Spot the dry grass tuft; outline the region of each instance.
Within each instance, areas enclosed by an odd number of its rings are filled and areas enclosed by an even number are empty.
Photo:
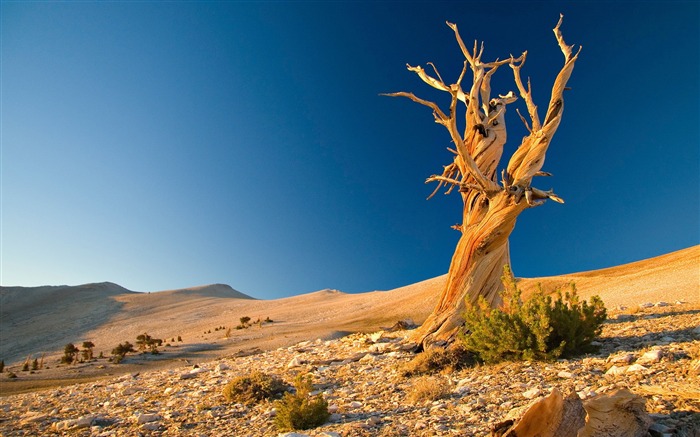
[[[447,396],[451,391],[451,384],[445,379],[433,376],[426,376],[428,375],[415,378],[412,384],[412,388],[408,395],[409,402],[414,403],[423,403],[429,401],[434,401]]]
[[[456,345],[446,349],[436,348],[430,349],[419,354],[412,360],[404,365],[399,369],[399,373],[404,377],[440,373],[452,373],[463,368],[470,367],[476,363],[475,356],[467,351],[460,345]]]

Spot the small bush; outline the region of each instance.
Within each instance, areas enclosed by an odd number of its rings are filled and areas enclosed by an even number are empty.
[[[135,352],[133,345],[127,341],[123,344],[120,344],[116,347],[111,352],[113,356],[112,360],[115,364],[119,364],[123,359],[127,353],[131,352]]]
[[[461,345],[455,345],[447,349],[437,348],[431,348],[419,354],[409,362],[402,366],[400,370],[401,375],[405,377],[442,372],[451,373],[460,369],[472,366],[476,363],[476,358],[475,354],[468,351]]]
[[[591,343],[596,336],[600,334],[607,315],[602,300],[597,296],[593,296],[589,305],[586,301],[580,302],[573,283],[570,292],[566,292],[563,296],[560,290],[555,290],[556,300],[545,294],[541,287],[526,303],[520,300],[520,292],[507,265],[504,269],[503,283],[506,288],[502,294],[504,303],[502,308],[491,309],[483,298],[475,306],[469,306],[465,314],[465,329],[461,337],[466,349],[475,353],[483,361],[489,363],[513,360],[549,360],[561,357],[569,357],[594,350]]]
[[[304,378],[304,375],[298,375],[295,381],[296,394],[285,393],[283,398],[275,403],[277,411],[274,421],[280,431],[288,431],[310,429],[324,424],[330,416],[327,403],[320,394],[312,397],[310,395],[313,388],[311,382],[311,376]]]
[[[280,378],[256,371],[246,376],[241,376],[234,379],[227,384],[223,390],[223,394],[227,401],[251,405],[266,399],[278,397],[289,388]]]
[[[422,376],[415,379],[412,383],[411,390],[408,395],[408,400],[413,403],[423,403],[427,401],[435,401],[444,397],[450,393],[450,387],[449,383],[437,377],[431,376]]]
[[[76,354],[80,351],[79,350],[76,346],[71,343],[65,345],[64,350],[64,354],[61,358],[61,362],[66,364],[70,364],[74,362]]]

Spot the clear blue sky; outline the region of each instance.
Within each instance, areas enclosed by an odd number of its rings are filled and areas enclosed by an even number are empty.
[[[411,91],[428,98],[438,97],[404,66],[435,62],[446,80],[457,78],[463,59],[445,20],[457,23],[465,40],[485,40],[485,60],[530,51],[523,75],[532,77],[535,100],[544,111],[552,81],[563,60],[551,30],[563,12],[565,40],[584,46],[568,91],[563,122],[551,146],[543,169],[555,177],[538,179],[540,189],[554,188],[567,204],[549,204],[523,212],[511,238],[512,267],[518,276],[533,277],[601,268],[651,257],[700,243],[699,2],[552,3],[390,2],[1,2],[2,285],[77,284],[110,280],[135,291],[152,291],[220,282],[259,298],[272,298],[330,288],[353,292],[393,288],[446,273],[459,234],[449,227],[460,221],[461,200],[455,195],[425,200],[433,188],[422,182],[451,161],[445,129],[433,123],[429,110],[410,101],[379,96],[382,92]],[[510,107],[508,155],[524,133],[514,108],[524,106],[521,100]],[[493,82],[494,94],[515,90],[509,69],[503,67]]]

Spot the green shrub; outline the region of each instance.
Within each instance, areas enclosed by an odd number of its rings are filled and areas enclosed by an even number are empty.
[[[480,299],[477,305],[469,305],[465,314],[465,327],[461,337],[466,349],[473,352],[483,361],[489,363],[513,360],[549,360],[561,357],[569,357],[594,350],[591,343],[596,336],[600,334],[607,315],[602,300],[597,296],[593,296],[590,303],[579,301],[574,284],[571,284],[571,291],[563,294],[559,289],[555,290],[556,300],[539,288],[527,302],[520,301],[520,294],[510,269],[506,266],[504,270],[503,282],[505,289],[502,294],[504,305],[500,308],[490,308],[484,299]]]
[[[228,383],[223,390],[223,394],[227,401],[251,405],[266,399],[278,397],[289,388],[280,378],[256,371],[249,375],[237,377]]]
[[[123,344],[120,344],[116,347],[111,352],[113,356],[112,360],[115,364],[119,364],[123,359],[127,353],[131,352],[135,352],[133,345],[127,341]]]
[[[310,429],[324,424],[330,416],[327,403],[320,394],[312,397],[310,394],[313,388],[310,376],[305,378],[304,376],[298,375],[295,380],[296,394],[285,393],[283,398],[275,403],[277,411],[274,421],[280,431],[288,431]]]
[[[76,354],[80,351],[79,350],[76,346],[71,343],[65,345],[64,350],[64,354],[61,358],[61,362],[67,364],[72,364],[75,359]]]

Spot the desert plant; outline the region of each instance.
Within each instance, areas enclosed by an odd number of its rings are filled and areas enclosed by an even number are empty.
[[[449,383],[437,377],[424,375],[415,379],[411,385],[411,389],[408,395],[408,400],[413,403],[431,401],[435,401],[444,397],[450,393],[450,387]]]
[[[591,303],[579,302],[575,286],[571,285],[571,292],[566,292],[563,296],[560,290],[555,290],[556,300],[544,292],[541,287],[525,303],[520,300],[521,293],[510,270],[506,265],[502,279],[505,289],[502,294],[503,304],[501,308],[492,308],[485,300],[480,299],[477,305],[468,305],[465,315],[465,325],[461,338],[466,349],[474,353],[483,361],[489,363],[512,360],[550,360],[563,356],[567,357],[591,351],[591,342],[602,331],[602,324],[606,318],[606,311],[601,299],[596,296],[592,297]]]
[[[93,342],[89,341],[84,341],[82,344],[83,349],[82,352],[83,359],[86,361],[93,359],[93,349],[95,346]]]
[[[120,344],[112,350],[113,362],[117,364],[121,362],[127,353],[132,352],[136,352],[132,344],[127,341],[123,344]]]
[[[250,317],[246,316],[240,318],[240,324],[243,326],[247,326],[251,319]]]
[[[159,354],[157,347],[161,346],[163,342],[162,339],[158,339],[152,337],[146,333],[137,336],[137,339],[136,343],[141,351],[146,351],[144,350],[149,349],[152,354]]]
[[[467,351],[462,344],[457,344],[447,348],[432,348],[422,352],[417,355],[409,362],[400,367],[400,374],[405,377],[426,374],[431,374],[439,372],[444,372],[451,373],[457,370],[474,365],[476,362],[476,357],[474,353]]]
[[[330,416],[328,409],[328,404],[324,398],[320,395],[312,396],[310,394],[313,388],[311,381],[311,377],[300,374],[296,377],[294,384],[297,393],[285,393],[282,399],[275,402],[277,413],[274,420],[275,424],[280,431],[287,431],[309,429],[322,425],[327,421]]]
[[[79,351],[79,349],[71,343],[65,345],[64,350],[64,354],[61,360],[62,363],[69,364],[73,363],[74,360],[76,355]]]
[[[30,362],[26,361],[23,363],[22,370],[23,371],[29,371],[29,363]]]
[[[32,362],[31,369],[32,370],[38,370],[39,368],[39,364],[38,359],[35,358]]]
[[[180,335],[179,337],[178,335],[177,340],[178,342],[182,342],[183,341]]]
[[[266,399],[278,397],[289,388],[280,378],[260,372],[255,371],[248,375],[238,377],[229,382],[223,389],[223,394],[227,401],[251,405]]]
[[[268,315],[264,321],[264,322],[269,323],[273,323],[273,321]]]
[[[231,328],[227,328],[224,336],[226,338],[230,338],[231,334]]]
[[[0,360],[0,372],[1,374],[4,370],[5,365],[4,360]]]

